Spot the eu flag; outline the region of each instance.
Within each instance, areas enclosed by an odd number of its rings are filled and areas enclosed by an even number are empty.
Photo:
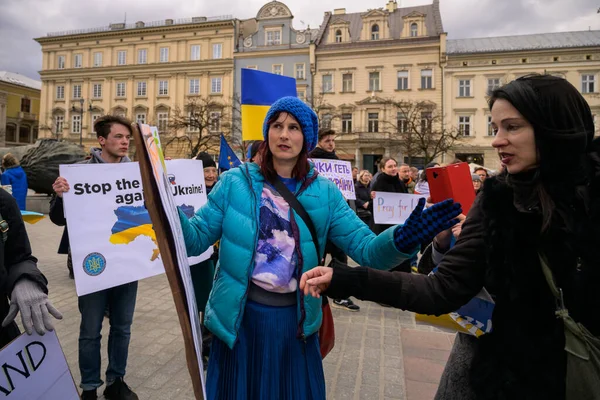
[[[242,164],[225,139],[223,135],[221,135],[220,148],[220,152],[218,162],[218,166],[220,170],[225,171],[238,166]]]

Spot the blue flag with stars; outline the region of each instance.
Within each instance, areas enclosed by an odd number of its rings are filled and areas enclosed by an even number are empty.
[[[241,161],[239,159],[233,151],[225,139],[223,135],[221,135],[220,148],[220,152],[218,162],[218,166],[220,170],[225,171],[238,166],[241,165]]]

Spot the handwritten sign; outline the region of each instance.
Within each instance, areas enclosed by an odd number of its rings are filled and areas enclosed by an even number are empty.
[[[31,335],[23,334],[5,347],[0,352],[0,363],[3,372],[0,376],[0,391],[2,399],[48,399],[75,400],[80,398],[61,347],[55,332],[53,331],[40,336],[35,333]]]
[[[348,200],[356,200],[355,188],[352,176],[352,170],[351,163],[347,161],[323,159],[311,159],[315,167],[319,174],[327,178],[336,184],[344,196]]]
[[[376,196],[374,200],[374,222],[377,224],[391,224],[389,225],[403,224],[417,205],[419,199],[425,197],[421,195],[417,195],[398,193],[376,192]]]

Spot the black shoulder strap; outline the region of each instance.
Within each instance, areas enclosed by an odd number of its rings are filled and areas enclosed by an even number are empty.
[[[310,217],[302,205],[295,196],[277,176],[272,183],[275,188],[278,192],[303,220],[306,225],[310,231],[319,261],[321,260],[317,235],[316,230],[312,221]]]

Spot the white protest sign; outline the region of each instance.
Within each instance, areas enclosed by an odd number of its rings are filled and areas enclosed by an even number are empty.
[[[160,274],[164,272],[150,218],[144,204],[139,167],[136,162],[112,164],[73,164],[60,166],[60,175],[69,182],[70,190],[63,195],[77,292],[80,296]],[[195,160],[175,160],[167,162],[169,186],[178,206],[190,217],[206,202],[206,198],[202,162]],[[195,258],[194,263],[207,258],[212,254],[212,248],[200,258]]]
[[[0,391],[2,399],[55,400],[76,400],[80,398],[61,347],[55,332],[51,331],[40,337],[36,332],[31,335],[23,334],[6,346],[0,352],[0,364],[4,373],[0,375]]]
[[[327,178],[336,184],[344,196],[348,200],[356,200],[355,188],[352,173],[351,163],[347,161],[323,159],[311,159],[315,167],[319,174]]]
[[[403,224],[417,205],[420,198],[425,198],[421,195],[416,195],[399,193],[377,192],[374,201],[374,222],[377,224],[391,224],[389,225]]]

